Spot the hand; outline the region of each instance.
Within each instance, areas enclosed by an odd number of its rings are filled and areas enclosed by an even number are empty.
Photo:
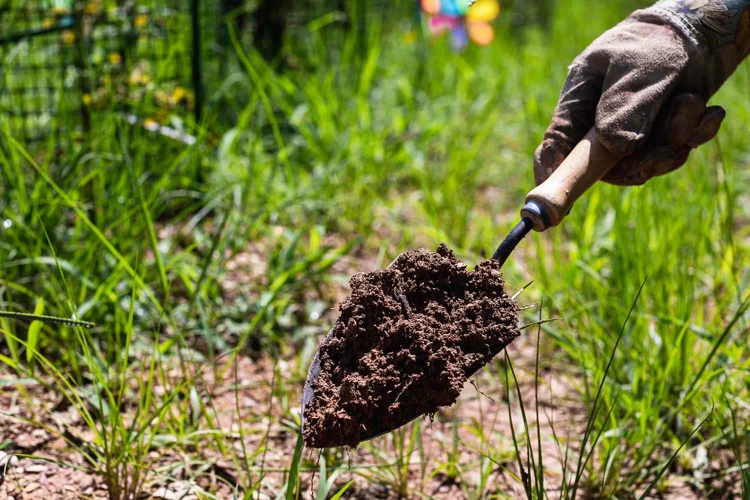
[[[710,37],[717,24],[716,17],[709,24],[700,15],[707,5],[715,9],[726,0],[666,0],[651,9],[637,12],[598,39],[573,62],[551,124],[535,156],[535,179],[540,185],[562,162],[592,126],[596,126],[598,138],[607,149],[623,159],[603,180],[616,185],[641,185],[651,178],[668,173],[684,165],[691,151],[715,137],[727,113],[719,106],[708,107],[707,102],[750,51],[750,8],[741,12],[727,9],[727,19],[731,26],[722,28],[723,38]],[[712,9],[707,15],[717,15]]]

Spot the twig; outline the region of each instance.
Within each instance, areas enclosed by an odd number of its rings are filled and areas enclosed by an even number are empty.
[[[519,331],[520,329],[522,331],[533,327],[542,325],[548,323],[555,322],[561,320],[558,318],[554,318],[556,319],[551,319],[539,321],[519,327]]]
[[[394,287],[393,294],[396,300],[401,304],[404,315],[410,320],[413,316],[411,308],[407,299],[405,295],[401,291]]]
[[[474,380],[473,379],[469,381],[471,384],[479,394],[485,397],[494,403],[496,403],[496,401],[491,397],[481,391],[478,387]]]
[[[512,300],[515,300],[526,290],[534,283],[533,279],[532,281],[525,285],[525,286],[512,296]]]
[[[413,383],[413,379],[412,379],[405,385],[395,400],[394,403],[398,402],[400,398],[405,392],[412,384]]]
[[[0,311],[0,317],[26,321],[37,321],[49,324],[62,324],[72,326],[77,326],[89,329],[95,328],[97,325],[93,323],[83,321],[47,316],[43,316],[27,313],[4,311]]]

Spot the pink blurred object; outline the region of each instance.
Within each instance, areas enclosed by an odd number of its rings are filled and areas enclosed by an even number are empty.
[[[438,15],[429,18],[428,24],[430,33],[434,35],[441,34],[447,31],[452,30],[462,25],[462,21],[461,18],[452,16]]]

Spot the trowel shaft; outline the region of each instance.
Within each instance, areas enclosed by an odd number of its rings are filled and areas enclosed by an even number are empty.
[[[566,159],[545,182],[530,192],[526,199],[526,204],[521,213],[523,219],[511,232],[495,252],[493,259],[504,264],[517,245],[533,230],[541,232],[560,224],[570,211],[575,202],[595,184],[611,171],[620,160],[618,156],[612,154],[598,140],[595,128],[592,128]]]

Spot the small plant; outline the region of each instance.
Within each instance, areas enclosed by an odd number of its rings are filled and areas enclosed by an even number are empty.
[[[537,354],[535,368],[535,404],[537,439],[535,444],[531,438],[532,430],[527,418],[526,408],[512,361],[506,351],[505,360],[506,391],[512,436],[521,483],[528,499],[546,498],[549,494],[545,487],[545,478],[547,474],[544,464],[539,415],[539,356],[541,341],[541,318],[537,333]],[[570,439],[566,439],[564,456],[561,453],[562,483],[561,498],[576,500],[584,489],[592,489],[598,487],[590,481],[584,483],[584,475],[613,415],[614,405],[606,410],[604,405],[605,397],[604,389],[609,377],[611,368],[619,347],[624,338],[625,332],[645,285],[645,281],[638,292],[619,333],[597,389],[580,444],[577,461],[571,461]],[[669,469],[685,445],[703,426],[713,414],[713,409],[665,463],[654,472],[655,476],[638,498],[645,499]],[[517,432],[513,420],[512,408],[511,385],[515,385],[517,398],[522,417],[522,431]],[[551,422],[556,448],[561,451],[561,443]],[[609,493],[602,488],[594,494],[601,495],[615,495],[615,490]],[[601,426],[598,431],[594,428],[597,424]],[[606,456],[611,456],[611,447]],[[618,400],[615,394],[614,401]]]

